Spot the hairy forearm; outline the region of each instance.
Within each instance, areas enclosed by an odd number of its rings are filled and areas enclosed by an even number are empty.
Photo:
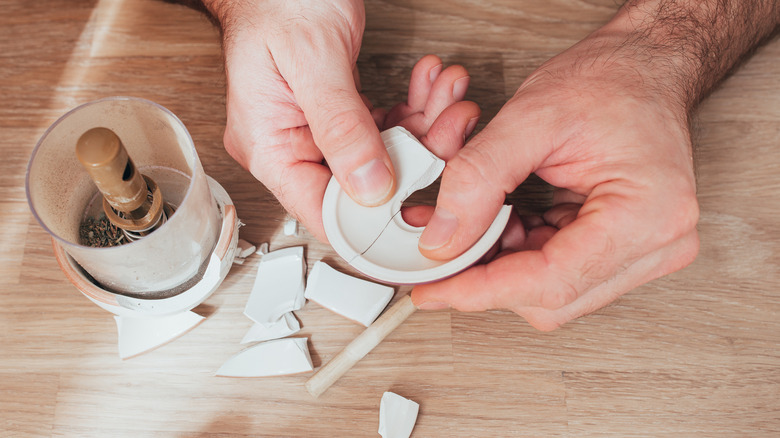
[[[680,103],[688,113],[703,98],[747,55],[756,47],[776,33],[780,25],[780,7],[777,0],[631,0],[626,2],[612,21],[604,28],[604,32],[616,31],[627,35],[622,44],[624,50],[631,51],[634,58],[644,62],[660,85],[680,99]]]

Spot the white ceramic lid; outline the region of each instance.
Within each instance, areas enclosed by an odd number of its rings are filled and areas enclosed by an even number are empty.
[[[419,284],[439,280],[453,275],[467,268],[479,260],[496,242],[505,228],[511,212],[511,206],[503,206],[489,228],[471,248],[456,258],[448,261],[439,261],[426,258],[418,250],[418,241],[425,227],[414,227],[404,222],[400,213],[402,203],[414,192],[428,186],[435,181],[444,169],[445,163],[429,151],[410,133],[402,127],[395,127],[380,133],[396,171],[397,187],[395,196],[385,204],[377,207],[365,207],[352,200],[341,188],[336,179],[332,178],[326,190],[323,202],[323,224],[329,241],[338,254],[363,274],[384,282],[396,284]]]

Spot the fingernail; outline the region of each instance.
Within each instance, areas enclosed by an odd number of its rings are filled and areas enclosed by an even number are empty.
[[[457,229],[458,223],[457,217],[447,210],[441,207],[436,207],[434,213],[422,234],[419,241],[419,246],[424,249],[431,250],[437,249],[445,245],[450,239]]]
[[[470,77],[466,76],[455,81],[453,85],[453,96],[456,101],[461,101],[465,96],[467,89],[469,83]]]
[[[465,133],[465,137],[467,138],[471,135],[475,128],[477,124],[479,117],[475,117],[471,119],[470,120],[466,127]]]
[[[448,303],[442,302],[426,302],[419,305],[417,309],[426,310],[439,310],[448,309],[451,307]]]
[[[373,206],[381,204],[388,198],[393,187],[393,179],[389,170],[383,162],[379,159],[374,159],[365,164],[354,171],[348,176],[348,181],[358,202],[367,206]]]
[[[439,75],[441,73],[443,65],[439,64],[429,70],[429,78],[431,83],[433,83]]]

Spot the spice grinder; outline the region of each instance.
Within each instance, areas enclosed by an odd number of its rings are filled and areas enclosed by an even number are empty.
[[[26,178],[28,202],[35,218],[52,237],[55,255],[67,277],[93,302],[120,316],[165,315],[189,310],[207,298],[223,280],[235,256],[239,224],[232,201],[224,189],[204,172],[191,137],[182,122],[170,111],[152,101],[130,97],[112,97],[83,104],[58,119],[44,134],[36,146],[29,163]]]

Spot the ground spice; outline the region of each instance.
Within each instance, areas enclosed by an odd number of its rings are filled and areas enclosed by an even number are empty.
[[[88,217],[81,223],[79,231],[80,243],[85,246],[96,247],[109,247],[116,246],[128,243],[128,239],[124,235],[122,230],[112,224],[104,214],[101,214],[98,218]]]

